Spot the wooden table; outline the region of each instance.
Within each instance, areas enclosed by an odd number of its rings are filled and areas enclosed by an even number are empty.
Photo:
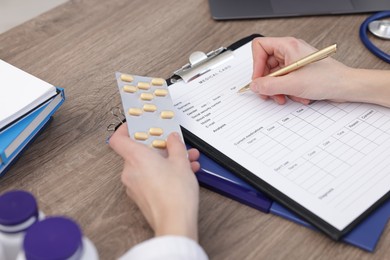
[[[0,192],[12,189],[26,189],[36,195],[41,209],[48,215],[67,215],[78,221],[84,232],[97,246],[101,259],[114,259],[136,244],[151,237],[153,233],[134,203],[129,200],[120,181],[122,161],[105,143],[107,135],[106,126],[113,121],[110,109],[121,104],[113,72],[118,71],[144,75],[167,77],[175,70],[187,62],[190,53],[197,50],[208,51],[221,46],[226,46],[238,39],[253,33],[260,33],[267,36],[294,36],[305,40],[319,49],[337,42],[340,48],[334,57],[350,66],[365,68],[390,69],[389,65],[372,55],[361,43],[358,37],[359,26],[368,15],[333,16],[218,22],[212,20],[206,0],[181,1],[177,0],[154,1],[147,0],[74,0],[0,35],[0,58],[42,79],[65,89],[67,100],[55,115],[55,119],[48,128],[23,155],[0,182]],[[212,259],[383,259],[390,256],[390,228],[386,228],[374,254],[369,253],[342,243],[337,243],[323,235],[275,216],[258,211],[205,189],[201,187],[200,198],[200,243]],[[390,47],[388,42],[377,40],[379,46],[389,53]]]

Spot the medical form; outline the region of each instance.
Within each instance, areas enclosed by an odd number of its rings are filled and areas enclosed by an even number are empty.
[[[389,195],[390,183],[390,121],[390,109],[374,105],[359,103],[336,103],[325,101],[317,101],[307,106],[290,100],[284,105],[279,105],[270,100],[263,100],[251,91],[237,95],[237,91],[251,81],[252,69],[252,56],[250,42],[234,51],[234,58],[205,74],[187,83],[181,81],[169,86],[179,123],[186,129],[287,197],[341,232],[379,200]]]

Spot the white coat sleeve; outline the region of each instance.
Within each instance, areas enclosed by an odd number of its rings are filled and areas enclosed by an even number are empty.
[[[202,247],[198,243],[193,240],[186,237],[178,236],[160,236],[145,241],[137,245],[132,248],[121,257],[120,256],[120,260],[133,260],[137,259],[148,260],[189,260],[208,260],[208,257]]]

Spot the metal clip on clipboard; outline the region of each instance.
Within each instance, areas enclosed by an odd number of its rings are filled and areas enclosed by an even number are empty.
[[[175,83],[182,80],[187,83],[206,73],[210,71],[221,64],[222,64],[234,57],[234,55],[232,51],[223,47],[217,49],[209,52],[207,54],[203,52],[197,51],[191,54],[189,58],[189,63],[188,63],[178,70],[175,71],[170,79],[170,83]]]

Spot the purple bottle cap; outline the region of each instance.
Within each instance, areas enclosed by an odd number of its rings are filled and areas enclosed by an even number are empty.
[[[27,231],[24,240],[23,246],[26,259],[31,260],[62,259],[68,259],[72,257],[72,259],[78,259],[75,255],[81,254],[82,246],[82,233],[78,225],[71,219],[64,217],[57,216],[55,217],[49,217],[32,225]]]
[[[37,203],[34,197],[31,193],[25,191],[19,190],[15,190],[7,192],[0,196],[0,225],[8,226],[12,226],[20,224],[28,220],[34,216],[38,219],[38,208]]]

